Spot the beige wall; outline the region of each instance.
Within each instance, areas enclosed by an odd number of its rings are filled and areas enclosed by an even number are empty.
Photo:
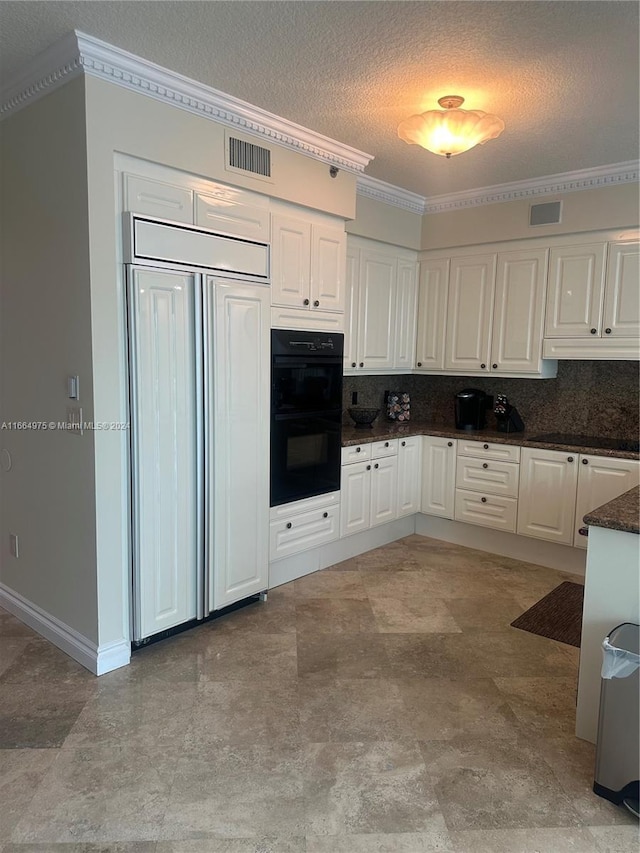
[[[417,250],[421,248],[421,238],[422,218],[420,214],[411,212],[358,194],[356,204],[356,219],[345,224],[347,232],[354,235],[381,241],[391,244]]]
[[[556,196],[552,195],[480,206],[438,214],[425,214],[422,223],[422,249],[433,249],[535,237],[540,237],[639,226],[639,200],[637,184],[622,184],[614,186],[574,192]],[[557,225],[532,227],[528,225],[530,204],[550,201],[562,200],[562,222]]]
[[[91,329],[88,244],[84,82],[80,78],[13,115],[1,126],[2,180],[1,354],[2,372],[2,421],[66,421],[67,375],[79,373],[84,418],[93,420]],[[12,470],[1,472],[1,547],[0,582],[94,642],[98,639],[97,629],[94,452],[94,432],[76,436],[57,430],[5,430],[0,431],[0,445],[11,452]],[[8,532],[19,535],[19,560],[9,555]]]

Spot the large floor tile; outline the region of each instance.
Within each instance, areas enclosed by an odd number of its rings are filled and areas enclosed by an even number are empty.
[[[485,675],[481,666],[470,657],[468,645],[463,634],[423,634],[383,634],[392,674],[397,678],[412,678],[416,677],[431,678],[466,678],[481,677]]]
[[[296,629],[295,608],[295,601],[293,596],[289,595],[283,586],[269,591],[266,602],[260,601],[253,602],[244,607],[221,616],[216,619],[214,624],[216,632],[271,634],[294,633]]]
[[[29,808],[31,800],[48,769],[57,756],[57,749],[0,749],[0,845],[9,839],[13,830],[22,816]]]
[[[504,698],[491,679],[473,678],[460,679],[436,678],[411,678],[397,681],[406,710],[406,718],[415,737],[421,740],[449,740],[465,734],[481,737],[516,739],[518,733],[516,717]]]
[[[12,663],[0,676],[0,686],[9,690],[8,685],[15,685],[39,683],[52,683],[57,686],[66,685],[72,687],[95,683],[95,676],[84,667],[52,644],[40,637],[29,641]]]
[[[344,599],[366,599],[366,594],[359,571],[327,572],[319,571],[294,581],[295,594],[297,599],[339,598]]]
[[[494,678],[494,681],[500,692],[522,725],[522,729],[527,736],[544,733],[550,736],[562,734],[572,738],[575,731],[577,678],[573,675],[569,677]]]
[[[306,853],[451,853],[455,850],[442,818],[434,816],[429,831],[422,833],[406,833],[345,835],[333,836],[307,836]]]
[[[595,839],[597,853],[636,853],[640,848],[640,836],[636,818],[634,825],[624,826],[595,826],[588,829],[589,834]]]
[[[0,635],[1,639],[0,644],[0,676],[4,673],[25,650],[30,641],[29,637],[7,637]]]
[[[147,842],[118,842],[96,843],[70,843],[18,844],[12,843],[3,849],[1,849],[1,853],[157,853],[157,846],[155,841]]]
[[[0,608],[0,637],[5,638],[18,638],[29,639],[38,637],[37,633],[6,610]]]
[[[46,684],[37,682],[28,684],[18,683],[12,684],[0,683],[0,749],[49,749],[61,746],[71,730],[94,690],[92,685],[74,685],[72,689],[65,685]]]
[[[467,632],[463,634],[468,649],[469,659],[485,673],[495,677],[575,677],[577,660],[572,647],[513,628],[507,632]]]
[[[447,742],[431,741],[421,743],[422,753],[449,830],[456,831],[475,829],[520,829],[534,827],[579,827],[582,823],[570,800],[549,768],[523,737],[517,740],[481,738],[464,736]]]
[[[387,654],[385,641],[382,635],[359,632],[355,634],[319,635],[304,633],[298,635],[297,648],[297,664],[299,678],[316,677],[328,677],[353,679],[372,678],[383,678],[391,674],[391,669]]]
[[[209,838],[205,840],[171,841],[158,842],[155,853],[306,853],[306,843],[304,837],[295,837],[287,838],[266,836],[257,838]]]
[[[200,755],[189,755],[175,763],[175,777],[164,819],[159,829],[162,839],[182,840],[215,837],[298,836],[305,835],[303,795],[302,760],[299,750],[265,744],[246,746],[220,746]]]
[[[381,679],[326,680],[322,679],[307,679],[300,682],[300,710],[301,732],[307,742],[358,742],[407,739],[414,740],[414,735],[408,720],[400,690],[394,682]]]
[[[316,599],[303,599],[297,602],[295,609],[295,616],[294,629],[300,634],[305,633],[314,634],[373,633],[378,630],[371,604],[365,600],[350,598],[346,599],[324,598]]]
[[[288,633],[256,635],[252,633],[216,633],[205,650],[200,662],[200,679],[206,681],[244,681],[256,683],[278,679],[294,678],[297,673],[296,646],[296,635]]]
[[[462,631],[483,631],[494,632],[511,630],[510,625],[524,611],[522,606],[514,597],[502,594],[488,598],[483,596],[480,607],[478,597],[448,598],[446,602],[447,608]]]
[[[550,829],[469,830],[451,833],[456,853],[597,853],[597,847],[586,829],[573,828],[569,829],[555,827]]]
[[[12,836],[13,842],[98,842],[147,841],[157,839],[168,798],[176,758],[157,752],[112,746],[89,749],[63,749],[44,777],[32,800],[28,811],[17,824]]]
[[[430,780],[430,775],[416,746],[412,744],[388,742],[361,744],[310,744],[306,752],[305,781],[304,787],[308,834],[312,836],[364,834],[425,833],[442,817]]]
[[[445,602],[440,599],[413,599],[409,596],[398,597],[371,595],[369,597],[377,626],[378,631],[382,633],[460,633],[461,630]]]

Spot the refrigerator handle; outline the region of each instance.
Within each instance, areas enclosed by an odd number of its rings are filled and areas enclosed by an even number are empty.
[[[200,523],[203,528],[201,532],[202,554],[201,569],[199,573],[202,586],[202,606],[206,617],[211,611],[211,574],[210,569],[212,549],[213,521],[212,503],[213,487],[213,435],[211,413],[213,396],[212,359],[211,361],[213,326],[213,290],[211,279],[203,273],[200,277],[200,314],[201,352],[202,354],[200,392],[202,396],[199,422],[201,430],[201,440],[202,452],[199,458],[199,471],[201,482],[201,501]]]
[[[196,508],[197,565],[196,588],[197,602],[196,615],[199,620],[208,615],[208,593],[206,586],[205,556],[206,552],[205,533],[206,529],[205,518],[206,502],[205,491],[206,452],[204,439],[205,403],[204,375],[206,371],[206,351],[203,346],[205,334],[205,324],[203,320],[204,284],[204,276],[196,274],[194,300],[195,377],[196,391],[196,461]]]

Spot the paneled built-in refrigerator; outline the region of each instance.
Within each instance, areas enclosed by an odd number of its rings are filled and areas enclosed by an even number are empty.
[[[209,231],[128,215],[125,242],[131,431],[131,531],[133,624],[133,644],[141,644],[268,588],[269,474],[269,246],[221,236]]]

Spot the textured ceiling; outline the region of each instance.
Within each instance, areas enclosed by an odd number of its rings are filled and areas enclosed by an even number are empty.
[[[428,197],[631,160],[639,155],[639,105],[638,2],[540,2],[533,0],[498,2],[443,0],[439,2],[369,2],[330,0],[203,2],[48,2],[0,2],[0,73],[6,81],[40,51],[75,28],[375,156],[366,173]],[[447,161],[397,138],[397,124],[409,115],[436,107],[438,96],[461,93],[466,99],[464,107],[496,113],[507,125],[502,137]]]

